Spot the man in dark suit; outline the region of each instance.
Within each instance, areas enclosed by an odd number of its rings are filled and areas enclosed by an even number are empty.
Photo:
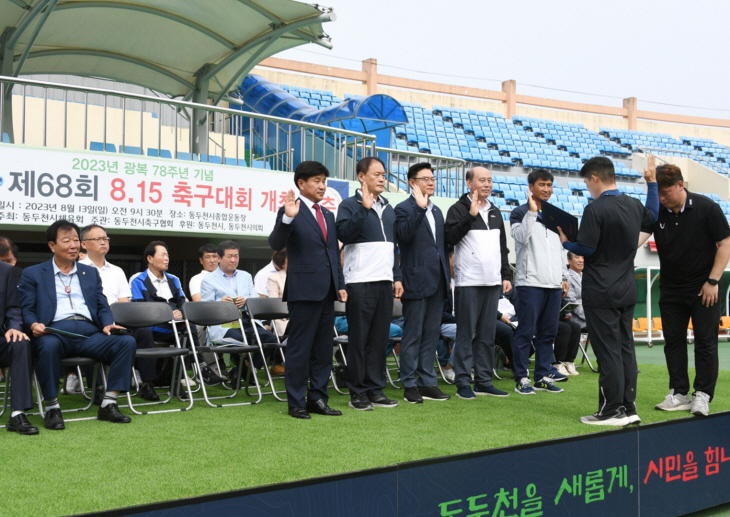
[[[18,285],[23,269],[17,266],[17,258],[19,251],[18,247],[9,239],[3,236],[0,236],[0,261],[10,264],[13,268],[13,273],[15,280],[16,286]]]
[[[16,282],[13,273],[13,266],[0,261],[0,314],[3,324],[4,335],[0,334],[0,365],[10,365],[11,387],[11,416],[7,426],[8,431],[26,435],[38,434],[38,429],[29,423],[24,411],[33,407],[31,391],[31,371],[32,367],[31,346],[28,336],[22,332],[22,320],[20,307],[18,302]]]
[[[450,282],[450,269],[448,261],[448,253],[444,237],[444,218],[440,209],[429,199],[435,192],[435,179],[431,165],[425,162],[412,165],[408,171],[408,179],[412,192],[410,197],[396,206],[396,232],[401,255],[401,271],[404,291],[402,297],[404,322],[400,353],[400,378],[405,388],[404,399],[411,403],[422,403],[423,399],[443,401],[451,397],[437,388],[437,379],[434,369],[434,358],[440,335],[441,318]]]
[[[279,210],[275,226],[269,238],[269,244],[276,252],[286,247],[288,256],[288,267],[283,300],[288,302],[290,321],[290,333],[287,341],[285,380],[290,417],[308,419],[312,413],[338,417],[342,413],[329,407],[327,386],[331,372],[334,334],[334,302],[338,297],[343,303],[348,299],[339,258],[336,227],[333,214],[320,205],[326,191],[326,179],[329,173],[326,167],[316,161],[306,161],[299,164],[295,170],[294,181],[299,190],[299,197],[292,190],[288,192],[284,207]],[[307,378],[310,382],[307,394]]]
[[[113,316],[103,292],[101,279],[96,268],[76,262],[80,247],[78,226],[66,220],[58,220],[49,227],[46,233],[48,244],[54,256],[51,260],[24,269],[18,289],[21,299],[22,314],[25,327],[32,333],[36,359],[36,370],[46,403],[45,428],[53,430],[62,430],[65,426],[57,397],[58,393],[61,359],[73,356],[90,357],[109,365],[106,391],[98,413],[98,419],[118,423],[127,423],[132,420],[120,412],[116,402],[119,391],[129,390],[137,343],[131,335],[112,335],[112,331],[125,329],[113,323]],[[80,337],[59,334],[56,330],[84,336]]]

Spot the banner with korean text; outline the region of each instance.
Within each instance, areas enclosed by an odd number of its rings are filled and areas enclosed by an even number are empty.
[[[278,209],[282,206],[287,192],[294,187],[292,174],[273,171],[197,162],[189,162],[132,155],[39,148],[0,144],[0,225],[47,226],[54,220],[64,218],[83,226],[94,222],[107,228],[149,231],[214,233],[267,236],[272,230]],[[323,204],[334,211],[348,192],[349,184],[345,181],[330,180]]]

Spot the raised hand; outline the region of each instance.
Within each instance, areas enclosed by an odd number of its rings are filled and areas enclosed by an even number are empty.
[[[299,213],[300,200],[296,199],[296,195],[294,190],[289,190],[286,197],[285,204],[285,214],[289,217],[293,218]]]
[[[537,212],[537,205],[531,192],[528,192],[527,200],[528,202],[529,211],[532,212]]]
[[[647,158],[647,165],[644,171],[644,180],[648,183],[656,182],[656,174],[655,155],[649,154]]]
[[[413,194],[416,202],[419,207],[424,208],[428,206],[428,198],[423,193],[419,186],[413,183],[412,190]]]
[[[372,208],[374,200],[373,194],[369,192],[369,189],[366,183],[363,182],[361,191],[362,193],[362,206],[368,210]]]
[[[469,213],[474,217],[478,216],[479,210],[479,194],[478,190],[474,190],[471,194],[471,202],[470,209]]]

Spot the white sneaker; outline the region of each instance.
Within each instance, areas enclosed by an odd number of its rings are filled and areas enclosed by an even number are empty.
[[[567,371],[569,375],[573,375],[574,376],[579,375],[579,373],[576,368],[574,362],[565,362],[563,364]]]
[[[452,383],[455,382],[455,373],[452,367],[447,369],[445,367],[443,370],[444,377],[447,381]]]
[[[81,385],[79,379],[77,375],[72,373],[67,376],[64,389],[64,393],[68,395],[79,394],[81,393]]]
[[[555,368],[561,375],[568,376],[570,375],[564,363],[558,362],[560,363],[555,364],[554,366]]]
[[[194,387],[198,385],[197,384],[196,381],[189,376],[188,375],[186,371],[185,376],[187,377],[190,387]],[[182,386],[185,387],[185,379],[181,379],[181,381],[180,381]]]
[[[621,426],[625,426],[631,423],[623,408],[620,409],[609,415],[602,415],[598,413],[580,418],[581,423],[590,425]]]
[[[710,396],[703,392],[697,390],[694,395],[690,410],[692,415],[697,416],[709,416],[709,408]]]
[[[657,409],[667,411],[673,411],[690,410],[692,407],[692,401],[688,395],[675,395],[673,388],[662,402],[654,407]]]

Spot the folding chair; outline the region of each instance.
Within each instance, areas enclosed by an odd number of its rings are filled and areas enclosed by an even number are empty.
[[[335,327],[335,333],[333,355],[333,368],[331,373],[331,377],[334,389],[341,395],[345,395],[349,393],[344,385],[340,387],[337,377],[340,373],[346,373],[347,363],[344,347],[348,342],[348,336],[345,334],[340,335]],[[346,316],[346,304],[336,300],[334,305],[335,317]],[[342,358],[342,365],[337,361],[337,353]],[[347,381],[344,378],[340,381]]]
[[[389,337],[389,345],[394,345],[391,351],[392,360],[390,361],[386,360],[386,373],[387,379],[393,388],[398,389],[404,389],[394,383],[399,381],[399,369],[400,367],[398,355],[395,351],[395,346],[401,343],[401,337]],[[394,300],[393,309],[391,320],[397,318],[402,317],[403,314],[402,309],[402,304],[400,300]],[[394,379],[391,373],[393,371],[398,372],[398,377]]]
[[[61,360],[61,367],[75,367],[78,375],[81,386],[81,393],[88,402],[88,405],[79,408],[61,409],[62,413],[69,413],[89,410],[93,405],[94,394],[96,389],[96,384],[98,368],[101,363],[92,358],[82,357],[69,357]],[[37,376],[34,370],[32,383],[35,387],[38,409],[38,413],[27,413],[25,414],[33,415],[37,414],[44,418],[45,414],[43,403],[43,397]],[[91,389],[89,393],[85,390],[81,368],[87,366],[94,366]],[[96,416],[90,417],[83,417],[71,419],[64,419],[64,422],[90,420],[97,420]],[[103,369],[101,372],[103,385],[106,386],[106,380]]]
[[[237,374],[232,387],[234,393],[227,395],[209,397],[205,384],[202,380],[202,374],[199,375],[203,400],[211,407],[226,407],[256,404],[262,400],[262,391],[255,372],[252,376],[253,364],[253,353],[257,351],[263,354],[260,345],[249,345],[243,327],[240,311],[236,305],[230,302],[212,301],[201,301],[199,302],[189,302],[183,305],[183,313],[197,371],[200,374],[201,370],[197,352],[220,354],[227,353],[234,355],[239,355],[239,365]],[[211,341],[209,346],[195,346],[190,324],[209,327],[213,325],[220,325],[232,322],[237,322],[242,331],[243,342],[230,338],[224,338],[219,341]],[[251,375],[259,397],[255,401],[221,404],[214,404],[210,400],[227,399],[232,399],[238,394],[241,388],[241,377],[245,367],[244,355],[248,355],[249,367],[245,386],[249,387]]]
[[[289,317],[287,304],[280,298],[248,298],[246,301],[246,307],[252,323],[255,329],[256,325],[255,319],[264,320],[285,319]],[[283,402],[287,399],[279,396],[279,394],[285,394],[285,391],[277,391],[263,351],[265,349],[274,349],[274,353],[278,350],[285,365],[284,349],[286,348],[286,344],[281,342],[281,338],[273,324],[272,328],[274,336],[278,339],[276,343],[262,344],[259,333],[255,332],[258,345],[261,350],[264,362],[264,368],[271,391],[263,394],[272,394],[278,400]]]
[[[171,386],[168,392],[168,397],[164,400],[137,404],[137,406],[144,406],[164,404],[172,400],[180,385],[180,380],[184,378],[188,396],[189,405],[183,408],[151,411],[138,411],[133,404],[131,393],[127,391],[127,398],[129,409],[134,413],[139,415],[183,411],[190,410],[194,404],[191,389],[185,372],[184,357],[189,354],[189,348],[182,348],[176,329],[173,333],[175,337],[175,344],[171,345],[146,349],[137,349],[136,357],[142,359],[169,359],[173,361]],[[114,317],[115,323],[127,328],[142,328],[169,323],[174,326],[174,318],[171,307],[166,302],[117,302],[110,306]]]
[[[598,370],[594,366],[591,361],[587,353],[587,351],[590,345],[588,334],[581,334],[579,345],[581,351],[583,355],[580,364],[576,365],[578,367],[582,367],[585,361],[593,372],[598,373]]]
[[[439,373],[442,379],[448,384],[454,384],[454,382],[447,379],[445,375],[444,369],[441,365],[439,360],[438,351],[436,351],[436,364],[438,368]],[[443,337],[445,336],[440,336],[440,339],[447,341],[451,341],[450,339]],[[495,374],[496,376],[496,371]]]

